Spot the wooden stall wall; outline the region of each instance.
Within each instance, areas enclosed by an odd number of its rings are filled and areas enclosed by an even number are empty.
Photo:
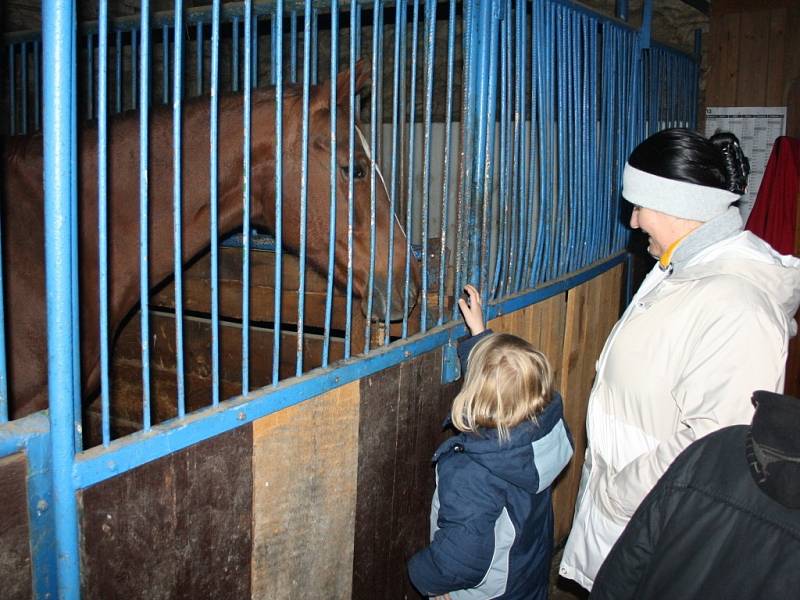
[[[461,382],[441,384],[442,351],[441,347],[384,370],[88,488],[79,494],[81,513],[82,582],[85,598],[211,598],[252,599],[416,598],[406,574],[406,560],[428,542],[430,501],[435,484],[431,458],[437,446],[449,435],[441,426]],[[566,418],[577,442],[575,458],[557,483],[554,496],[557,542],[563,539],[570,526],[586,442],[584,425],[587,400],[602,343],[618,316],[622,299],[624,265],[619,265],[594,279],[532,306],[494,319],[490,326],[528,338],[550,356],[565,403]]]
[[[9,600],[26,600],[32,597],[31,559],[29,537],[26,482],[27,472],[27,462],[24,453],[18,453],[0,459],[0,572],[2,579],[0,586],[0,597]]]
[[[706,100],[708,106],[787,106],[786,134],[800,139],[800,34],[800,3],[796,0],[773,0],[763,3],[741,0],[713,0],[710,28],[711,41],[709,74]],[[791,341],[787,365],[786,392],[800,397],[800,335]],[[798,201],[796,237],[796,254],[800,256],[800,201]]]

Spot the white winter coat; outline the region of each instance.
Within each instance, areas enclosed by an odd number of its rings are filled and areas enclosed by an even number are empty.
[[[788,342],[797,329],[793,318],[800,302],[800,259],[780,255],[750,232],[739,232],[699,251],[678,268],[662,271],[657,263],[610,334],[598,362],[595,382],[589,399],[586,425],[588,443],[572,529],[563,556],[559,573],[590,590],[599,567],[641,501],[676,456],[694,440],[727,425],[749,423],[753,412],[750,396],[757,389],[783,391]]]

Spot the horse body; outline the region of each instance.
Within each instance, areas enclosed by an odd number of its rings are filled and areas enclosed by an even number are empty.
[[[42,165],[42,136],[37,135],[9,140],[5,153],[4,258],[6,269],[7,350],[12,417],[19,417],[47,407],[47,373]],[[112,337],[139,300],[139,117],[134,112],[109,120],[108,169],[108,229],[109,333]],[[97,128],[86,126],[79,134],[79,227],[81,366],[84,397],[99,386],[99,285],[97,187]],[[183,264],[205,252],[210,244],[209,139],[209,104],[207,98],[184,102],[182,114],[182,251]],[[174,270],[172,112],[161,106],[150,113],[148,174],[149,226],[148,282],[151,288],[169,278]],[[325,273],[328,262],[330,190],[330,82],[312,88],[309,113],[307,232],[307,259],[310,267]],[[251,225],[275,230],[275,92],[271,89],[253,91],[251,119]],[[242,228],[243,186],[242,95],[221,97],[219,110],[218,235],[224,235]],[[395,318],[402,316],[406,237],[390,210],[385,190],[378,188],[376,207],[375,286],[372,318],[383,319],[385,309]],[[283,99],[282,208],[282,242],[287,250],[297,252],[300,245],[300,168],[302,95],[299,87],[288,87]],[[370,255],[370,204],[369,177],[354,180],[355,213],[353,261],[354,295],[365,301]],[[341,167],[336,176],[336,243],[334,281],[342,289],[347,281],[347,176]],[[337,164],[347,167],[347,131],[349,74],[343,72],[338,79]],[[364,149],[358,145],[355,160],[361,173],[370,172]],[[410,296],[416,298],[419,277],[417,264],[412,260]],[[361,89],[368,81],[369,71],[360,63],[357,77]],[[394,226],[394,261],[389,270],[389,229]],[[384,297],[389,277],[394,291],[391,300]]]

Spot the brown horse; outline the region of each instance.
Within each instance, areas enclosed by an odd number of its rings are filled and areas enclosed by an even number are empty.
[[[4,247],[7,329],[11,415],[16,418],[47,407],[42,136],[9,139],[5,151],[4,216]],[[139,291],[139,118],[134,112],[109,120],[109,219],[109,326],[112,339],[126,316],[137,306]],[[99,385],[99,342],[97,174],[97,129],[86,125],[79,134],[79,222],[81,363],[84,398],[96,391]],[[186,263],[206,251],[210,243],[209,142],[209,103],[207,98],[184,102],[182,117],[182,180],[183,258]],[[149,283],[154,287],[173,274],[172,159],[172,112],[158,107],[151,112],[149,135]],[[307,260],[311,268],[327,273],[330,199],[330,81],[310,89],[308,165]],[[252,92],[251,180],[252,226],[273,230],[275,222],[275,89],[259,89]],[[373,305],[373,319],[383,319],[387,309],[393,318],[402,317],[406,237],[391,210],[385,189],[378,184]],[[219,119],[219,232],[221,236],[242,228],[243,96],[233,95],[220,98]],[[288,86],[283,96],[283,241],[284,248],[297,253],[300,243],[300,161],[302,141],[302,87]],[[336,227],[334,282],[343,289],[347,275],[347,226],[349,70],[337,78]],[[355,208],[353,263],[354,293],[366,307],[370,254],[370,165],[367,150],[356,140],[354,188]],[[364,91],[370,80],[368,63],[361,61],[356,69],[356,94]],[[419,277],[417,263],[412,260],[410,297],[416,300]],[[389,271],[389,228],[394,227],[394,260]],[[385,299],[388,278],[392,277],[392,299]]]

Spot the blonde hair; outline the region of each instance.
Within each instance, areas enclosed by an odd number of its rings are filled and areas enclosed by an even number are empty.
[[[496,333],[488,336],[476,344],[469,354],[467,374],[461,390],[454,400],[451,413],[452,422],[457,429],[463,432],[477,432],[479,428],[497,428],[500,440],[508,439],[510,429],[526,420],[535,421],[536,416],[548,405],[551,399],[552,374],[548,359],[527,341],[508,333]]]

